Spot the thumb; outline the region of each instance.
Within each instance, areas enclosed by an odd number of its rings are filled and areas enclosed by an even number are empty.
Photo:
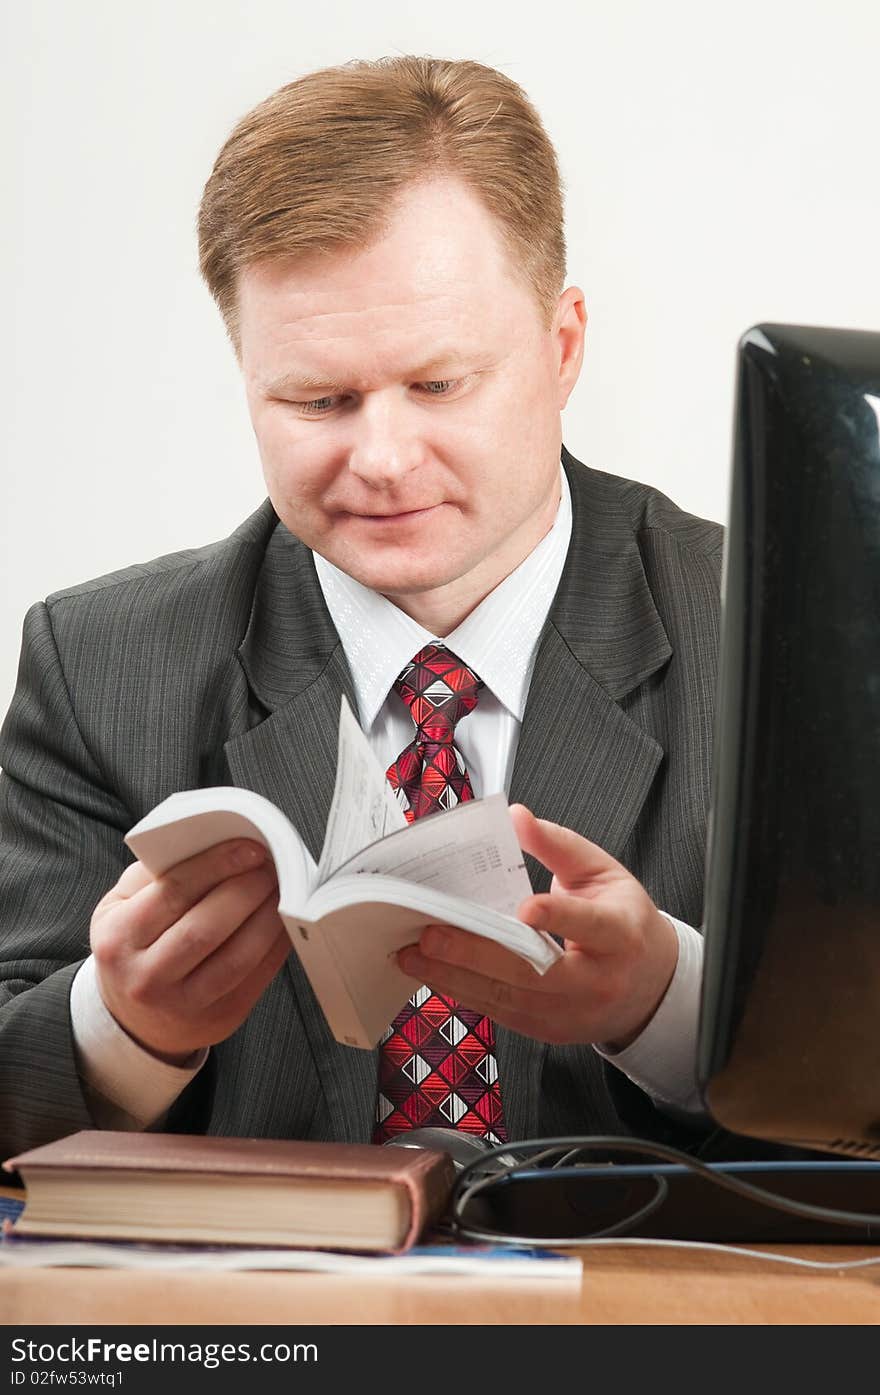
[[[547,820],[538,819],[524,805],[516,804],[510,807],[514,828],[523,851],[532,855],[554,874],[559,885],[565,889],[575,889],[601,874],[620,870],[620,865],[601,848],[573,831]]]

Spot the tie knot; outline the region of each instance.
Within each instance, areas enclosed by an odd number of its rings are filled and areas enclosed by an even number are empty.
[[[405,667],[392,686],[408,706],[418,731],[418,740],[437,742],[451,742],[456,723],[475,708],[483,683],[472,670],[444,645],[429,644],[419,651]]]

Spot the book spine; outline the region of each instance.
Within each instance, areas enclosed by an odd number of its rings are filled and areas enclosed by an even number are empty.
[[[410,1206],[410,1221],[408,1230],[396,1253],[402,1253],[413,1245],[426,1227],[443,1213],[448,1203],[455,1177],[455,1167],[451,1157],[426,1151],[422,1160],[424,1166],[417,1171],[413,1169],[401,1178],[409,1192]]]

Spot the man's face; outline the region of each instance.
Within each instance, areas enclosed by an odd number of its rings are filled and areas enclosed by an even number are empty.
[[[300,261],[264,261],[245,269],[239,280],[241,365],[269,494],[281,521],[309,547],[367,586],[389,597],[422,622],[431,614],[454,625],[525,558],[552,524],[559,495],[560,413],[580,369],[584,317],[581,293],[567,290],[548,330],[530,286],[512,264],[489,212],[459,181],[445,179],[411,187],[403,196],[387,234],[365,250]]]

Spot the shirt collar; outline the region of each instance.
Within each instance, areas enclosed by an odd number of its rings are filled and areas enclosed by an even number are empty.
[[[354,683],[362,728],[369,732],[399,673],[420,649],[430,643],[445,644],[482,679],[492,694],[521,722],[539,641],[561,576],[571,537],[572,515],[570,490],[564,470],[560,470],[561,499],[552,528],[517,568],[495,588],[456,629],[443,639],[430,633],[382,595],[367,588],[316,553],[314,557],[317,575],[327,608],[342,643]]]

